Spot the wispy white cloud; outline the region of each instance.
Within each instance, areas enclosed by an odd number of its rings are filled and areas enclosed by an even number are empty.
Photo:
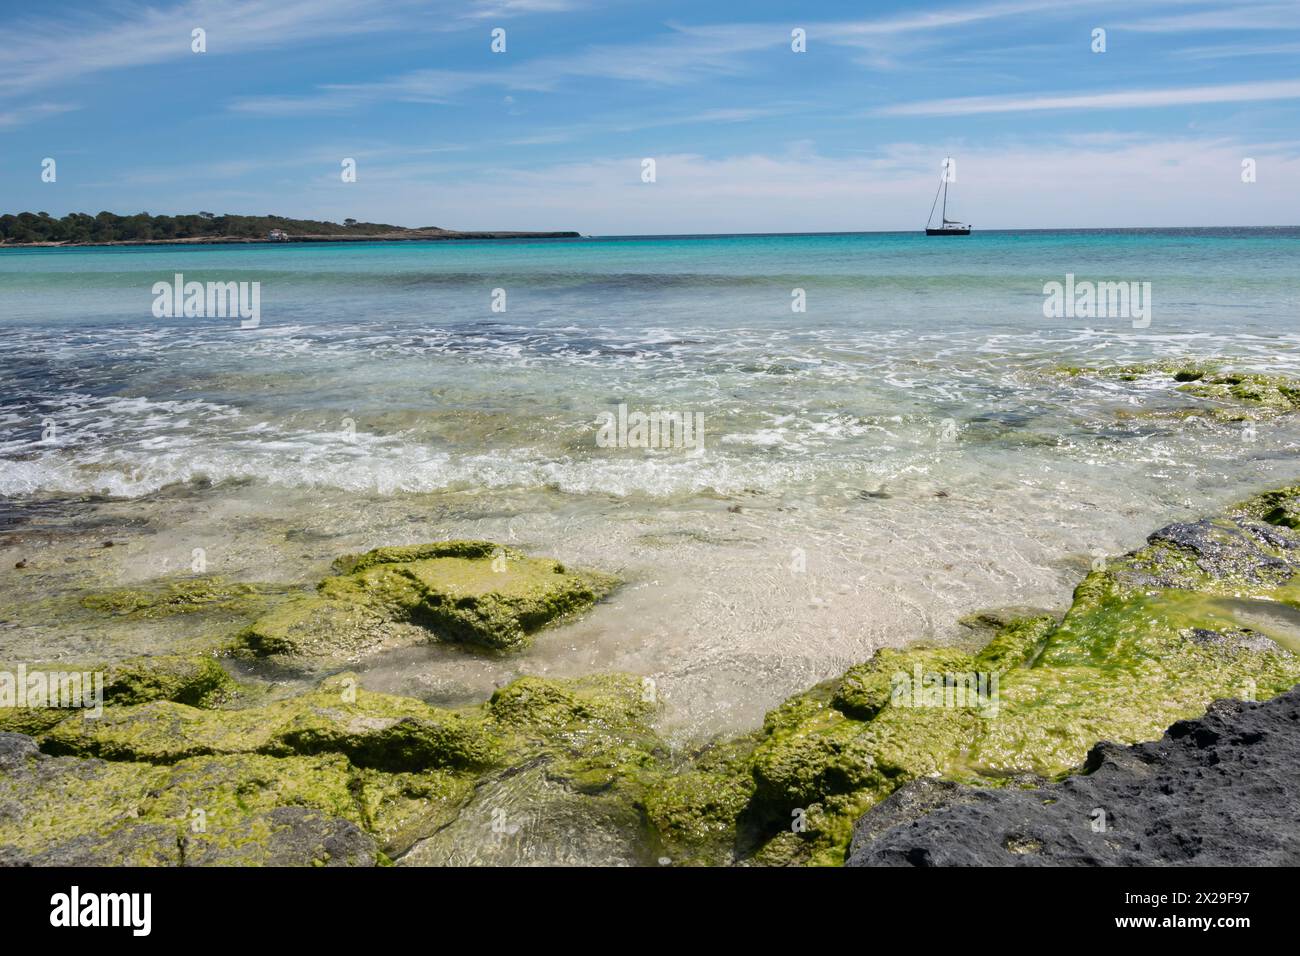
[[[446,102],[454,94],[476,88],[551,91],[567,80],[592,78],[675,86],[706,76],[733,74],[740,70],[734,56],[790,42],[788,29],[744,26],[731,29],[701,30],[675,28],[655,39],[624,44],[593,45],[572,54],[536,58],[517,65],[474,71],[419,70],[368,83],[344,85],[322,85],[310,94],[295,96],[259,96],[236,99],[230,107],[237,112],[274,116],[346,111],[377,101],[424,103]]]
[[[159,63],[191,55],[191,31],[196,28],[207,30],[209,55],[294,44],[322,37],[363,32],[394,24],[393,17],[368,0],[194,0],[168,8],[133,4],[96,13],[68,14],[58,19],[33,15],[23,19],[11,19],[0,31],[0,47],[7,52],[0,62],[0,94],[11,94],[60,83],[105,70]]]
[[[831,42],[851,43],[860,38],[942,30],[957,26],[1038,12],[1061,11],[1059,0],[1005,0],[988,4],[954,7],[927,12],[913,13],[868,20],[834,22],[819,27],[818,33]],[[1075,7],[1106,5],[1104,0],[1085,1]]]
[[[1300,80],[1273,81],[1176,88],[1114,91],[1082,94],[985,96],[965,97],[896,104],[873,111],[876,116],[942,116],[1035,111],[1128,109],[1187,105],[1300,99]]]
[[[12,128],[40,118],[64,113],[77,109],[76,105],[61,103],[39,103],[33,105],[17,107],[9,110],[0,111],[0,129]]]
[[[749,107],[730,107],[706,109],[694,112],[672,114],[620,123],[614,121],[609,127],[621,132],[685,125],[743,123],[785,115],[807,108],[792,104],[787,106]]]
[[[230,107],[237,112],[285,117],[301,113],[344,112],[376,101],[444,102],[459,92],[484,87],[518,90],[552,91],[567,81],[598,79],[666,87],[681,86],[707,78],[738,76],[747,69],[745,56],[790,45],[791,23],[778,23],[725,23],[706,25],[667,24],[666,32],[656,37],[624,43],[596,44],[563,56],[539,57],[515,66],[471,72],[421,70],[363,84],[321,86],[311,93],[297,96],[258,96],[236,99]],[[840,21],[804,23],[809,43],[861,50],[880,67],[930,41],[924,38],[966,25],[1036,12],[1061,11],[1058,0],[1000,0],[990,3],[948,8],[926,13]],[[1120,0],[1092,0],[1091,6],[1115,5]]]
[[[66,12],[58,18],[38,9],[24,18],[6,12],[7,24],[0,28],[0,96],[19,94],[104,71],[157,64],[191,56],[191,30],[202,27],[207,33],[207,54],[215,57],[261,50],[294,47],[321,40],[386,32],[442,32],[464,29],[485,18],[573,10],[580,5],[572,0],[369,0],[190,0],[167,7],[130,2],[107,5],[100,12]]]
[[[925,220],[944,155],[956,157],[958,178],[950,199],[954,214],[982,229],[1108,226],[1295,224],[1294,183],[1300,179],[1300,143],[1293,141],[1247,142],[1228,137],[1163,137],[1101,130],[1062,137],[1047,136],[1001,143],[902,142],[857,152],[829,154],[803,140],[776,149],[711,156],[679,151],[657,155],[657,182],[641,182],[641,154],[603,155],[592,160],[544,162],[527,149],[485,163],[482,150],[436,154],[447,147],[404,148],[399,144],[376,144],[359,155],[358,182],[342,186],[337,173],[341,144],[323,144],[286,153],[137,170],[94,185],[95,208],[191,211],[195,208],[268,211],[337,221],[349,216],[408,225],[436,224],[456,228],[576,229],[591,234],[919,229]],[[1248,156],[1257,162],[1258,182],[1241,182],[1241,162]]]
[[[782,152],[714,157],[678,153],[657,157],[657,182],[641,183],[639,155],[521,168],[495,165],[443,171],[436,178],[419,176],[414,170],[396,169],[373,174],[364,199],[367,215],[414,225],[428,221],[461,228],[572,228],[595,234],[616,233],[918,229],[922,226],[947,148],[938,144],[899,143],[866,155],[826,156],[805,144]],[[955,148],[959,178],[951,198],[959,215],[981,228],[1282,224],[1300,168],[1297,143],[1245,144],[1229,139],[1076,137],[1066,141]],[[351,192],[316,208],[306,201],[313,216],[342,215],[362,197]],[[1256,158],[1260,175],[1256,184],[1241,183],[1241,159]]]
[[[414,71],[382,81],[360,84],[327,84],[319,86],[314,92],[302,95],[275,95],[237,98],[229,104],[232,111],[265,116],[290,116],[347,111],[379,100],[414,103],[443,103],[456,93],[493,82],[491,74],[428,69]],[[499,85],[511,85],[497,80]]]
[[[473,2],[464,6],[463,14],[468,17],[479,19],[488,19],[498,17],[508,17],[534,14],[572,12],[586,5],[575,0],[473,0]]]
[[[1212,9],[1187,12],[1163,13],[1117,24],[1119,29],[1141,32],[1160,33],[1172,33],[1202,31],[1263,31],[1284,29],[1300,29],[1300,5],[1289,1],[1259,3],[1243,2],[1217,6]]]
[[[1282,43],[1246,43],[1226,45],[1204,46],[1184,48],[1173,52],[1173,56],[1186,59],[1222,59],[1237,58],[1246,59],[1258,57],[1300,55],[1300,42],[1286,42]]]

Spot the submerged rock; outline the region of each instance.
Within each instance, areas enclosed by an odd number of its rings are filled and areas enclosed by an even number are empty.
[[[1261,703],[1218,700],[1203,718],[1175,723],[1160,741],[1127,747],[1105,742],[1093,747],[1079,773],[1060,782],[1032,788],[977,788],[925,779],[908,783],[857,822],[847,863],[851,866],[991,866],[1098,865],[1293,866],[1300,863],[1300,833],[1294,824],[1300,815],[1300,688]]]
[[[1121,409],[1121,417],[1172,418],[1176,419],[1197,416],[1220,422],[1238,422],[1268,418],[1300,409],[1300,382],[1288,376],[1223,370],[1221,362],[1194,360],[1161,360],[1134,364],[1097,368],[1059,366],[1052,371],[1073,378],[1087,378],[1154,385],[1167,385],[1172,394],[1198,399],[1197,407],[1192,409],[1159,408],[1137,413]]]
[[[649,725],[656,709],[642,681],[630,675],[610,674],[563,680],[524,677],[495,692],[483,714],[506,753],[500,765],[477,778],[473,794],[452,822],[416,845],[400,862],[405,865],[570,865],[574,864],[645,865],[655,862],[655,844],[644,806],[668,775],[667,751]]]
[[[143,619],[201,612],[225,612],[250,615],[265,607],[268,600],[284,592],[282,586],[231,582],[213,576],[198,576],[147,586],[92,592],[82,597],[80,603],[86,609],[137,619]]]
[[[314,595],[301,595],[254,622],[236,640],[236,654],[293,665],[314,661],[352,662],[377,651],[433,639],[467,643],[502,651],[524,647],[536,631],[587,610],[617,584],[613,577],[599,572],[569,569],[553,559],[535,558],[485,541],[453,541],[434,544],[383,548],[335,561],[336,575],[321,581]]]

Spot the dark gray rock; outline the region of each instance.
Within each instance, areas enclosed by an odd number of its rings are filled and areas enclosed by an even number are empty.
[[[1279,550],[1288,551],[1300,548],[1300,536],[1292,529],[1240,517],[1232,520],[1244,531],[1265,545]]]
[[[1166,543],[1194,556],[1200,569],[1216,578],[1240,577],[1248,580],[1276,584],[1283,583],[1296,569],[1296,563],[1266,551],[1265,547],[1290,550],[1295,533],[1289,530],[1270,526],[1266,536],[1257,522],[1204,519],[1196,522],[1171,524],[1148,536],[1148,544]]]
[[[1244,650],[1260,653],[1288,653],[1268,637],[1249,628],[1228,628],[1221,631],[1202,628],[1190,628],[1182,634],[1193,643],[1217,647],[1230,650]]]
[[[306,807],[278,807],[267,812],[246,818],[225,829],[219,841],[211,841],[186,835],[184,863],[188,866],[226,865],[299,866],[305,865],[339,867],[375,865],[377,857],[375,840],[353,823]]]
[[[1174,723],[1161,741],[1126,747],[1104,741],[1093,748],[1080,772],[1058,783],[1029,787],[978,788],[924,779],[905,785],[857,821],[847,863],[851,866],[1200,865],[1300,865],[1300,686],[1267,702],[1217,701],[1203,718]]]
[[[69,867],[171,866],[180,864],[176,827],[149,823],[133,823],[105,834],[91,833],[80,834],[52,844],[36,852],[24,851],[16,847],[0,845],[0,866],[51,867]]]
[[[36,759],[40,755],[38,746],[33,738],[22,734],[7,732],[0,732],[0,771],[15,771],[24,766],[28,760]]]

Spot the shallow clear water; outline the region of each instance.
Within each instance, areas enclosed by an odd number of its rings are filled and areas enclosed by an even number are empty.
[[[530,651],[505,661],[433,646],[369,662],[366,685],[454,703],[475,700],[517,674],[621,669],[655,677],[667,727],[688,735],[752,726],[779,699],[888,645],[951,637],[960,614],[1009,603],[1061,607],[1094,552],[1124,552],[1168,520],[1203,513],[1260,488],[1296,479],[1300,426],[1286,418],[1261,424],[1250,441],[1237,425],[1143,417],[1144,412],[1193,406],[1166,383],[1077,380],[1051,373],[1054,365],[1104,365],[1160,357],[1223,357],[1239,368],[1300,375],[1300,230],[985,233],[954,241],[899,234],[458,243],[11,250],[0,252],[0,497],[4,585],[24,588],[10,555],[43,561],[45,589],[128,583],[187,568],[193,547],[204,548],[209,570],[240,580],[314,581],[340,551],[447,537],[482,536],[623,574],[629,585],[577,625],[542,634]],[[242,331],[234,319],[154,319],[152,284],[180,272],[189,280],[261,282],[261,327]],[[1044,319],[1043,283],[1077,278],[1152,283],[1151,327],[1120,319]],[[703,450],[599,448],[597,419],[620,405],[704,414]],[[12,622],[0,631],[0,657],[101,651],[96,633],[51,620]],[[807,312],[791,312],[792,289],[805,290]],[[492,312],[493,289],[505,289],[506,311]],[[86,551],[105,536],[120,546]]]

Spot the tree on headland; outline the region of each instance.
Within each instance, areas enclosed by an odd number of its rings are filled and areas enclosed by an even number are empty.
[[[407,231],[402,227],[386,224],[360,222],[350,218],[342,225],[327,221],[299,220],[273,215],[260,216],[216,215],[206,211],[175,216],[154,216],[146,212],[123,216],[103,210],[93,217],[84,213],[71,213],[57,220],[44,212],[37,213],[25,212],[0,216],[0,243],[63,243],[120,242],[216,238],[265,239],[272,229],[281,229],[300,236],[319,236],[342,235],[354,230],[363,234],[381,234]]]

